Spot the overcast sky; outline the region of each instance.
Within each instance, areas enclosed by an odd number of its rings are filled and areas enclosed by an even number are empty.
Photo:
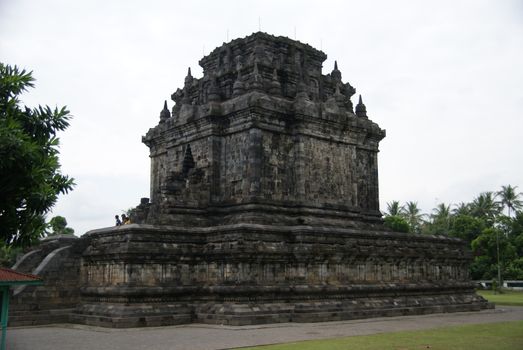
[[[113,225],[114,215],[138,204],[140,197],[149,197],[149,166],[148,149],[141,141],[141,136],[157,124],[164,99],[172,107],[169,97],[183,82],[189,65],[195,77],[203,75],[197,61],[228,39],[246,36],[258,30],[297,39],[324,51],[329,56],[323,67],[324,74],[331,72],[335,58],[344,77],[363,96],[370,118],[387,131],[387,137],[379,144],[380,194],[382,210],[391,200],[416,201],[426,213],[440,202],[454,203],[471,201],[480,192],[499,189],[501,185],[523,186],[523,1],[458,1],[216,1],[48,1],[0,0],[0,61],[32,70],[36,79],[36,88],[23,95],[22,100],[29,105],[68,106],[74,118],[69,129],[61,134],[61,160],[63,172],[75,178],[77,185],[73,192],[60,198],[52,214],[65,216],[78,235],[92,229]]]

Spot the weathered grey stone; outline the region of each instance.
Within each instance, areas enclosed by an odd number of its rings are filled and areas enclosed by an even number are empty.
[[[175,104],[170,113],[165,103],[157,126],[149,130],[143,140],[151,152],[151,199],[143,198],[130,216],[134,224],[91,231],[72,244],[68,258],[63,260],[62,274],[48,272],[47,277],[54,288],[54,294],[34,292],[30,297],[39,308],[53,300],[77,307],[69,319],[74,322],[111,327],[153,326],[194,322],[239,325],[280,322],[308,322],[440,312],[471,311],[491,306],[474,292],[468,270],[471,256],[464,242],[454,238],[391,233],[383,227],[379,209],[377,156],[378,144],[386,133],[369,119],[361,98],[354,111],[350,98],[356,91],[349,83],[344,83],[337,62],[331,74],[322,75],[323,52],[291,39],[256,33],[246,38],[235,40],[216,49],[200,61],[204,74],[202,78],[194,78],[189,70],[182,89],[178,89],[171,96]],[[45,253],[35,253],[25,261],[34,261]]]

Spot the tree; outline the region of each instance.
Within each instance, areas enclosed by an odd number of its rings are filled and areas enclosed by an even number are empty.
[[[52,109],[46,105],[31,109],[21,105],[18,96],[33,85],[32,73],[0,63],[0,198],[0,216],[1,238],[4,244],[21,246],[28,245],[36,239],[44,234],[46,226],[45,216],[57,201],[58,195],[72,190],[74,183],[73,179],[61,174],[60,169],[57,132],[65,130],[69,125],[70,113],[65,107]]]
[[[480,258],[488,269],[481,271],[483,273],[480,279],[491,279],[496,277],[501,287],[502,277],[506,275],[505,270],[510,263],[517,259],[516,249],[505,235],[503,235],[498,228],[491,227],[483,230],[481,234],[477,238],[473,240],[471,246],[475,257],[484,256],[484,258]]]
[[[499,203],[495,200],[496,194],[492,192],[484,192],[474,199],[470,206],[471,215],[475,217],[484,218],[490,225],[494,224],[496,216],[500,213],[500,207]]]
[[[401,232],[408,233],[409,231],[409,225],[407,221],[402,217],[398,215],[389,215],[384,218],[384,226],[385,226],[393,231],[397,232]]]
[[[461,202],[453,207],[452,211],[449,205],[443,203],[439,204],[433,210],[428,220],[424,221],[424,216],[419,209],[416,202],[407,202],[402,208],[396,200],[387,204],[388,213],[385,212],[384,225],[394,231],[407,231],[404,225],[408,226],[408,231],[417,233],[420,229],[423,234],[445,234],[465,240],[471,247],[474,254],[474,259],[470,267],[472,279],[495,279],[499,285],[503,278],[512,279],[523,279],[523,214],[521,200],[523,193],[517,193],[517,186],[506,185],[498,192],[485,192],[480,194],[470,203]],[[395,212],[401,207],[399,216],[390,214]],[[503,211],[505,207],[508,211],[508,215],[504,215]]]
[[[385,213],[386,216],[400,216],[403,208],[398,201],[387,202],[387,210]]]
[[[496,193],[501,198],[500,202],[503,208],[507,207],[508,211],[508,216],[511,217],[511,211],[515,211],[521,209],[523,206],[523,202],[519,198],[522,193],[517,193],[517,186],[513,187],[510,185],[502,186],[501,190]]]
[[[420,233],[421,224],[423,223],[423,217],[426,215],[421,213],[421,209],[418,208],[417,202],[408,201],[405,205],[402,210],[402,214],[408,223],[410,228],[409,232],[416,233]]]
[[[432,214],[428,217],[431,219],[425,222],[421,225],[421,231],[423,234],[440,235],[448,235],[451,224],[452,217],[450,207],[451,206],[440,202],[437,207],[432,210]]]
[[[19,247],[9,246],[5,245],[2,243],[0,243],[0,266],[5,267],[11,267],[16,261],[16,257],[21,253],[23,248]]]
[[[454,210],[453,208],[452,213],[454,216],[463,215],[470,215],[470,204],[468,203],[461,202],[457,204],[456,204]]]
[[[450,216],[450,205],[448,205],[444,203],[439,203],[433,210],[433,214],[431,215],[433,219],[438,219],[447,220]]]
[[[49,225],[52,230],[49,234],[50,235],[63,234],[74,234],[74,229],[67,227],[67,221],[64,217],[60,216],[55,216],[49,221]]]
[[[431,221],[429,226],[428,224],[428,230],[430,234],[447,235],[451,224],[451,214],[450,205],[443,203],[439,203],[437,207],[433,209],[433,213],[430,215]]]
[[[449,231],[449,235],[455,237],[462,239],[470,243],[478,237],[482,233],[486,226],[485,222],[483,219],[475,217],[468,215],[458,215],[453,218],[451,227]]]
[[[511,224],[509,238],[512,243],[516,249],[516,253],[519,257],[523,258],[523,212],[517,212],[514,218],[511,219],[510,226]]]

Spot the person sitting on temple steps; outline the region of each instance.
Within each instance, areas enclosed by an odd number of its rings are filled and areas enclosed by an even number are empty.
[[[118,226],[122,225],[122,223],[118,215],[115,215],[116,225],[117,226]]]
[[[122,225],[130,224],[131,223],[130,218],[125,215],[127,214],[123,214],[121,215],[122,219]]]

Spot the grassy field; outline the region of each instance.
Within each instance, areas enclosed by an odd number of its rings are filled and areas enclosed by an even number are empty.
[[[496,295],[493,291],[487,290],[479,290],[477,293],[479,294],[489,301],[499,305],[504,305],[523,306],[523,292],[519,291],[504,291],[500,294],[501,293],[496,293]]]
[[[480,350],[523,350],[523,321],[511,322],[495,323],[476,325],[468,325],[453,327],[447,327],[424,331],[419,331],[388,333],[365,336],[358,336],[343,338],[310,341],[246,348],[241,350],[251,349],[262,350],[349,350],[382,350],[386,349],[397,350],[417,350],[421,349],[442,350],[467,350],[471,349]]]

